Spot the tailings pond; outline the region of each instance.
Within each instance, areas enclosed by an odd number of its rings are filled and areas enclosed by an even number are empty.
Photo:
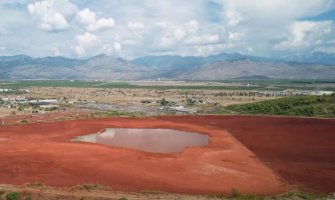
[[[171,129],[144,129],[122,128],[108,128],[103,131],[98,133],[77,137],[72,141],[90,142],[94,143],[126,148],[134,149],[142,151],[157,153],[171,153],[182,152],[185,148],[190,147],[199,147],[208,145],[208,136],[199,134],[182,131],[175,130]]]

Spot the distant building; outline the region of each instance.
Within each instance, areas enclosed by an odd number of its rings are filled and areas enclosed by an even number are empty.
[[[5,89],[1,88],[0,91],[1,92],[8,92],[13,90],[11,89]]]
[[[11,102],[20,102],[25,101],[27,100],[25,96],[7,96],[9,97],[5,97],[1,98],[2,101]]]
[[[57,99],[45,99],[43,100],[30,100],[29,103],[39,105],[45,105],[53,103],[57,103],[60,101]]]
[[[176,107],[169,107],[168,110],[174,112],[189,113],[194,113],[197,112],[191,109],[188,109],[183,106],[178,106]]]
[[[57,105],[40,105],[40,108],[45,109],[56,109],[60,107]]]
[[[335,92],[331,91],[307,91],[305,92],[304,93],[304,94],[309,95],[314,95],[318,96],[325,95],[331,95],[335,93]]]

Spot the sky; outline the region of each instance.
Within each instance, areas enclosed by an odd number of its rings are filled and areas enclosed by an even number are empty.
[[[307,53],[317,51],[335,53],[335,0],[93,0],[0,0],[0,56],[23,54],[35,57],[56,56],[79,58],[84,58],[103,53],[108,55],[130,59],[150,55],[159,55],[204,56],[226,52],[233,52],[261,56],[278,56]]]

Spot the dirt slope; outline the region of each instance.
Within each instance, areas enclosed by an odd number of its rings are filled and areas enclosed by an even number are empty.
[[[207,116],[205,117],[192,117],[188,118],[170,117],[165,117],[162,119],[176,123],[193,123],[204,126],[209,125],[221,129],[225,129],[235,137],[262,160],[268,166],[272,168],[276,174],[286,181],[292,186],[296,186],[304,190],[315,192],[335,192],[335,147],[334,143],[335,139],[335,119],[329,119],[298,118],[286,117],[225,116],[223,117],[213,116]]]
[[[201,194],[230,192],[231,188],[236,188],[245,193],[268,194],[276,194],[284,191],[286,187],[278,177],[251,152],[221,127],[211,125],[211,119],[204,118],[203,124],[197,123],[198,118],[185,116],[180,118],[158,119],[145,119],[117,118],[58,122],[23,125],[0,126],[0,137],[8,139],[2,141],[0,145],[0,177],[1,183],[12,184],[21,184],[38,181],[50,186],[69,186],[87,183],[96,183],[106,185],[121,191],[155,190],[180,193]],[[102,129],[112,127],[157,128],[171,128],[202,133],[210,136],[209,146],[198,148],[190,148],[181,153],[171,154],[156,154],[86,143],[76,143],[68,141],[76,136],[98,132]],[[218,117],[217,121],[225,120],[225,117]]]

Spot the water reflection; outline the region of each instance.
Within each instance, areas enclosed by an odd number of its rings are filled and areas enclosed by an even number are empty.
[[[127,148],[135,149],[149,152],[160,153],[168,153],[181,152],[187,147],[195,147],[204,146],[208,145],[208,136],[204,135],[169,129],[138,129],[116,128],[109,128],[104,131],[99,133],[78,137],[73,141],[78,141],[89,142]]]

